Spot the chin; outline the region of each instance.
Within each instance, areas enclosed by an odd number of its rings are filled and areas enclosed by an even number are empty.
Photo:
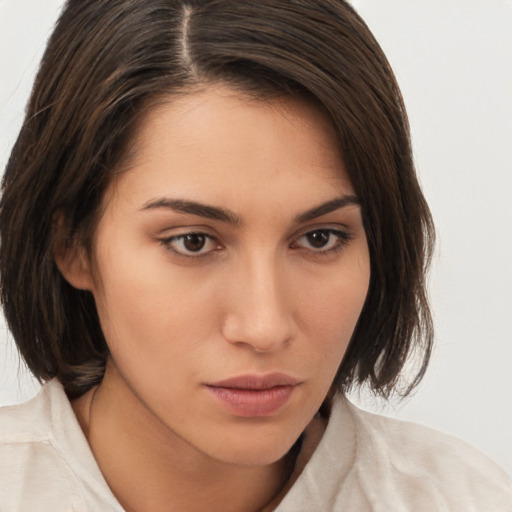
[[[260,448],[247,448],[238,451],[232,450],[224,454],[218,454],[221,456],[215,457],[226,463],[241,466],[268,466],[273,464],[285,457],[294,443],[284,449],[281,446],[279,450],[263,450]]]
[[[255,433],[238,439],[233,437],[226,439],[223,443],[216,446],[210,446],[210,452],[211,456],[226,463],[244,466],[256,466],[271,465],[282,459],[289,451],[295,443],[300,435],[300,432],[295,436],[272,435],[264,431],[260,434]]]

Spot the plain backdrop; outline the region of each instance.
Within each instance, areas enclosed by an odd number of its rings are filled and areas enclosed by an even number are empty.
[[[512,475],[512,93],[512,0],[353,0],[354,4],[375,34],[392,64],[402,89],[409,115],[418,172],[437,225],[439,242],[431,276],[431,294],[436,326],[436,348],[429,372],[414,396],[400,404],[384,405],[367,397],[356,398],[365,408],[429,425],[462,438],[489,455]],[[0,169],[4,167],[22,121],[23,111],[45,43],[62,4],[61,0],[0,0]],[[0,405],[18,403],[34,395],[38,388],[19,362],[14,346],[2,324],[0,335]]]

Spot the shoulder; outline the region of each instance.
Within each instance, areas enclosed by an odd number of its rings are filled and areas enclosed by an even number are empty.
[[[81,500],[76,478],[67,461],[55,437],[55,423],[60,421],[59,412],[68,400],[58,381],[52,381],[43,387],[36,397],[23,404],[0,408],[0,479],[3,483],[0,487],[0,508],[14,511],[31,510],[73,510],[77,505],[84,508],[84,504]]]
[[[37,395],[30,400],[24,403],[15,405],[0,407],[0,439],[2,448],[7,443],[16,443],[28,439],[46,439],[48,436],[48,428],[51,423],[51,405],[54,400],[58,398],[58,383],[51,381],[41,388]]]
[[[83,474],[90,470],[87,459],[89,451],[87,443],[74,416],[70,403],[60,383],[54,379],[45,385],[33,399],[23,404],[0,408],[0,499],[0,510],[23,511],[87,510],[88,500],[85,495]]]
[[[339,510],[413,512],[512,512],[512,482],[499,467],[478,451],[459,440],[426,427],[373,414],[359,409],[342,396],[336,396],[324,436],[291,489],[277,508],[278,512],[292,512],[318,510]]]
[[[345,405],[349,410],[353,421],[355,434],[357,441],[357,463],[360,468],[380,480],[380,485],[386,485],[417,510],[423,510],[427,496],[436,510],[479,510],[508,511],[512,510],[512,482],[505,472],[491,460],[473,447],[455,437],[418,424],[394,419],[361,410],[346,400]]]

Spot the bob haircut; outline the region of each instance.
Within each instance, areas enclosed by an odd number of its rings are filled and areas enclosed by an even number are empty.
[[[40,382],[58,376],[70,398],[79,396],[102,380],[108,351],[91,293],[73,288],[61,275],[54,260],[54,252],[61,244],[81,244],[93,256],[92,238],[100,216],[100,203],[113,176],[122,172],[128,149],[142,117],[156,104],[221,83],[262,101],[285,96],[309,101],[322,110],[334,127],[341,154],[361,205],[371,262],[371,278],[366,302],[330,392],[367,385],[378,395],[407,394],[419,383],[426,369],[433,341],[432,322],[425,290],[425,275],[431,258],[434,234],[430,212],[420,189],[413,165],[407,119],[401,95],[389,64],[369,29],[349,4],[341,0],[97,0],[68,0],[47,46],[26,112],[26,117],[4,173],[0,218],[1,247],[0,252],[1,298],[7,322],[24,361]],[[414,375],[404,385],[401,376],[405,364],[413,354],[418,357]],[[58,226],[57,218],[64,219],[65,229]]]

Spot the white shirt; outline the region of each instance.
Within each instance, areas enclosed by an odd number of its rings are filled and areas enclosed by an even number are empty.
[[[339,395],[335,401],[326,431],[311,458],[293,486],[277,508],[276,512],[324,512],[333,511],[366,512],[428,512],[457,511],[499,512],[512,511],[512,482],[498,466],[474,449],[457,439],[418,425],[374,415],[359,409]],[[0,512],[123,512],[104,479],[60,383],[55,379],[45,385],[37,396],[27,403],[0,409]]]

